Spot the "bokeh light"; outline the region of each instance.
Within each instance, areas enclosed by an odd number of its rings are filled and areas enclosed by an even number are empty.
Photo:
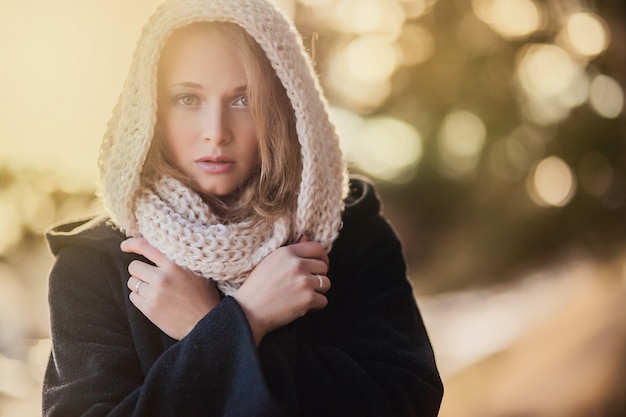
[[[404,25],[403,29],[397,41],[401,53],[400,61],[402,65],[409,66],[416,65],[428,60],[433,54],[435,50],[435,44],[434,39],[430,31],[425,27],[418,24],[411,23]]]
[[[346,70],[355,78],[357,82],[366,83],[381,83],[386,81],[391,77],[397,66],[397,53],[391,42],[386,38],[378,36],[364,36],[354,40],[347,45],[343,52],[345,54]]]
[[[473,10],[479,18],[490,26],[495,31],[505,38],[518,38],[528,36],[540,28],[542,21],[541,10],[535,2],[531,0],[472,0]]]
[[[328,76],[323,80],[326,87],[344,103],[351,108],[364,113],[378,107],[387,100],[391,92],[391,84],[389,77],[394,70],[397,58],[396,51],[392,44],[380,38],[373,37],[363,40],[357,39],[340,50],[334,51],[328,59]],[[380,59],[387,59],[391,60],[379,66],[375,63]],[[373,46],[373,50],[368,50],[367,46]]]
[[[471,112],[463,110],[458,110],[452,112],[446,116],[442,124],[438,139],[441,161],[442,163],[441,168],[444,174],[452,177],[459,178],[471,173],[474,169],[477,163],[486,139],[486,129],[484,123],[478,116]]]
[[[561,48],[555,45],[547,44],[534,44],[526,47],[521,53],[518,71],[519,80],[526,93],[532,96],[541,98],[557,95],[567,90],[575,79],[580,71],[579,65]]]
[[[550,206],[561,207],[567,205],[575,193],[576,185],[574,175],[567,163],[560,158],[554,156],[550,156],[541,161],[530,174],[527,188],[530,196],[536,204],[543,206]]]
[[[334,108],[332,112],[333,120],[337,127],[342,146],[350,163],[359,170],[374,177],[388,182],[401,183],[410,180],[422,155],[422,138],[418,131],[411,125],[396,118],[385,116],[378,116],[366,119],[346,110]]]
[[[587,100],[589,91],[589,80],[581,63],[576,61],[562,48],[556,45],[543,43],[544,44],[529,44],[522,48],[518,54],[518,66],[516,76],[521,94],[518,98],[523,112],[528,119],[535,123],[542,125],[554,125],[564,120],[569,116],[571,109],[582,104]]]
[[[578,12],[570,15],[565,26],[565,31],[568,41],[576,52],[582,55],[590,57],[595,56],[603,52],[607,47],[610,41],[609,34],[603,19],[596,15],[588,12]]]
[[[598,75],[592,80],[590,88],[590,103],[593,109],[600,115],[607,118],[614,118],[622,113],[624,105],[624,94],[622,89],[616,81],[610,77],[605,75]]]
[[[335,6],[330,8],[332,12],[335,23],[335,27],[342,32],[351,33],[362,35],[372,34],[376,34],[393,38],[397,37],[399,30],[405,18],[404,12],[401,6],[395,0],[340,0],[336,2]]]
[[[399,3],[403,8],[407,19],[416,19],[430,12],[435,4],[436,4],[437,0],[399,0]]]

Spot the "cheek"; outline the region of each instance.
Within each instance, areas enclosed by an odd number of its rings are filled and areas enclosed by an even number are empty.
[[[246,152],[251,160],[257,160],[259,152],[259,144],[257,136],[256,129],[249,129],[245,131],[243,138],[244,145]]]
[[[170,149],[174,149],[178,145],[187,141],[192,137],[195,127],[193,121],[184,119],[184,118],[170,114],[163,117],[160,122],[161,128],[165,138],[165,141]]]
[[[242,148],[249,154],[253,153],[255,158],[258,153],[258,141],[257,134],[256,125],[250,117],[245,118],[240,118],[236,120],[234,125],[237,126],[235,136],[238,137]]]

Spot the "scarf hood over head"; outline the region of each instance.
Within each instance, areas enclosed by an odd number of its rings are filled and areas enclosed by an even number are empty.
[[[137,202],[142,192],[140,176],[154,133],[157,116],[157,77],[160,54],[167,39],[175,30],[195,22],[228,22],[238,24],[261,46],[285,89],[295,114],[298,139],[301,146],[302,170],[301,181],[294,218],[287,220],[288,239],[306,234],[329,250],[338,234],[341,223],[342,203],[347,187],[347,175],[335,130],[328,117],[328,107],[301,39],[292,23],[268,0],[167,0],[160,5],[144,27],[134,54],[129,74],[106,131],[100,150],[100,191],[104,204],[116,225],[125,233],[132,236],[145,235],[139,227],[136,212]],[[155,228],[164,226],[155,223]]]

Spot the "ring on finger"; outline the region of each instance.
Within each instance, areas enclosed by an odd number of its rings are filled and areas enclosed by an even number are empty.
[[[323,281],[321,276],[319,274],[315,274],[316,278],[317,277],[319,281],[319,289],[322,289],[323,285]]]
[[[138,280],[138,281],[135,287],[135,293],[139,294],[139,290],[140,286],[145,282],[141,280]]]

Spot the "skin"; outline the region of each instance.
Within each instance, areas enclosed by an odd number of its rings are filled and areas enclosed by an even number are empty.
[[[309,311],[323,309],[327,304],[326,292],[330,289],[330,280],[325,275],[328,269],[328,258],[321,244],[304,239],[298,243],[279,248],[260,262],[234,296],[246,315],[257,346],[266,334],[303,316]],[[141,238],[129,238],[121,244],[122,251],[136,253],[144,256],[157,266],[152,266],[144,262],[136,260],[130,263],[128,270],[131,276],[127,282],[131,302],[149,319],[166,334],[175,339],[179,340],[186,336],[204,316],[210,312],[221,300],[215,283],[181,268]],[[137,293],[136,288],[139,281],[143,281]]]
[[[202,194],[226,196],[238,189],[258,168],[258,143],[255,124],[248,105],[247,94],[247,78],[240,57],[221,38],[218,33],[197,30],[172,40],[165,51],[161,67],[159,82],[159,123],[164,134],[170,162],[191,179],[195,189]]]
[[[250,114],[245,96],[246,77],[239,57],[215,34],[198,31],[177,38],[166,51],[167,60],[159,84],[165,93],[165,99],[159,102],[159,117],[165,131],[168,149],[173,163],[193,180],[198,191],[210,195],[229,196],[257,170],[258,145],[255,124]],[[326,293],[330,287],[330,280],[325,276],[328,270],[328,258],[323,246],[305,237],[297,243],[279,248],[258,264],[234,296],[246,315],[257,346],[267,333],[289,323],[311,311],[324,308],[327,304]],[[156,266],[137,260],[130,263],[128,285],[131,301],[145,316],[170,337],[179,340],[186,336],[204,316],[222,300],[214,282],[198,276],[178,266],[142,238],[130,238],[121,243],[121,251],[143,255]],[[199,166],[198,158],[207,155],[222,155],[230,161],[228,168]]]

